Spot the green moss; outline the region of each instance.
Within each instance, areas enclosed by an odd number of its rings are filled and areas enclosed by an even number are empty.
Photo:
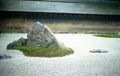
[[[26,33],[26,31],[21,29],[17,30],[18,29],[13,29],[7,28],[9,29],[0,29],[0,33]]]
[[[75,53],[74,52],[71,48],[65,47],[66,48],[52,47],[46,47],[48,48],[42,47],[33,47],[25,46],[21,46],[23,47],[19,47],[15,49],[22,51],[24,54],[24,55],[28,56],[32,56],[37,57],[35,56],[42,57],[61,57],[67,55]]]
[[[119,36],[116,34],[98,34],[94,36],[102,37],[113,38],[120,38],[120,36]]]

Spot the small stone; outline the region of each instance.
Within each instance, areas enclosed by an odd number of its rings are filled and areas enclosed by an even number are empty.
[[[94,49],[88,52],[95,53],[108,53],[108,51],[100,49]]]
[[[8,59],[13,57],[5,54],[4,55],[0,55],[0,59]]]
[[[11,43],[7,45],[7,49],[15,49],[16,47],[20,47],[26,45],[26,39],[22,37],[16,41],[14,41]]]

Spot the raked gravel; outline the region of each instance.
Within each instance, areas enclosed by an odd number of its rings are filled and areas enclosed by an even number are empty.
[[[24,54],[18,50],[6,50],[6,47],[9,43],[22,37],[26,38],[27,34],[19,33],[12,33],[8,34],[1,34],[0,37],[0,55],[4,55],[4,54],[12,56],[12,58],[0,60],[0,76],[120,76],[120,39],[118,38],[108,38],[96,37],[91,34],[55,34],[56,38],[67,46],[72,48],[73,49],[75,53],[74,54],[62,57],[55,57],[51,58],[43,57],[28,57],[24,56]],[[107,53],[90,53],[89,51],[93,49],[101,49],[106,50],[109,52]]]

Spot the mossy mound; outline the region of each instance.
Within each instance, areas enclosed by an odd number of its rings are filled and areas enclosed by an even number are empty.
[[[28,56],[37,57],[61,57],[67,55],[75,53],[74,52],[71,48],[65,47],[34,47],[26,46],[22,46],[20,47],[14,48],[21,51],[25,54],[24,55]]]

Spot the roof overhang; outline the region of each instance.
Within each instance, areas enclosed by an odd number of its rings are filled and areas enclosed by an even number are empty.
[[[111,4],[113,3],[89,3],[80,2],[78,3],[74,2],[76,3],[70,2],[53,2],[37,1],[1,1],[0,4],[0,11],[10,11],[25,12],[38,12],[53,13],[64,13],[79,14],[94,14],[109,15],[120,15],[120,5],[118,2],[117,4],[115,3]]]

